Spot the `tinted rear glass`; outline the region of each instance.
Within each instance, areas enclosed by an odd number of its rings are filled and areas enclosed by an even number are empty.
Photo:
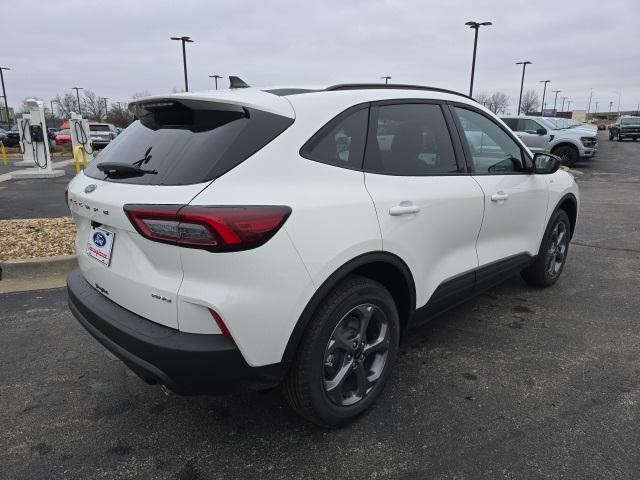
[[[96,125],[94,124],[89,126],[90,130],[90,131],[109,132],[110,130],[109,125]]]
[[[188,109],[180,107],[172,111],[166,110],[143,116],[141,121],[136,121],[115,138],[96,158],[84,172],[90,177],[114,182],[150,185],[188,185],[213,180],[236,166],[263,147],[290,126],[294,119],[253,109],[243,108],[240,112]],[[98,165],[105,162],[132,165],[158,173],[129,177],[109,177],[98,169]]]

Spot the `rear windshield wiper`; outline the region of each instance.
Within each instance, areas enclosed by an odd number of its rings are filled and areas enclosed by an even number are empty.
[[[129,164],[117,162],[104,162],[97,165],[97,168],[108,176],[141,176],[145,174],[157,174],[157,170],[148,170]]]

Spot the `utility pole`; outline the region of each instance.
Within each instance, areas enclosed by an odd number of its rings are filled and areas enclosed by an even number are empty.
[[[545,81],[540,81],[540,83],[544,83],[543,95],[542,100],[541,112],[541,116],[543,116],[544,112],[545,98],[546,94],[546,90],[547,84],[551,82],[551,80],[543,80]]]
[[[552,91],[552,93],[555,93],[554,106],[553,111],[554,109],[554,115],[556,112],[556,108],[558,93],[562,91],[558,90],[554,90],[556,91]]]
[[[476,58],[478,37],[479,28],[482,26],[488,26],[492,25],[492,22],[481,22],[469,21],[464,24],[475,30],[474,43],[471,74],[470,85],[469,96],[472,97],[473,91],[474,78]]]
[[[5,106],[6,120],[8,126],[11,127],[10,123],[9,112],[6,93],[3,75],[2,71],[5,70],[9,71],[11,69],[7,67],[0,67],[0,78],[1,82],[4,101]]]
[[[388,80],[389,80],[393,77],[389,76],[384,76],[380,77],[380,78],[385,80],[385,84],[388,84]]]
[[[221,79],[222,77],[216,74],[214,75],[209,75],[209,78],[213,78],[215,83],[215,90],[218,90],[218,79]]]
[[[80,103],[79,90],[81,90],[84,88],[82,87],[72,87],[72,89],[76,90],[78,107],[78,112],[81,116],[82,114],[81,105]]]
[[[591,102],[592,100],[593,88],[590,89],[590,94],[588,103],[587,116],[587,118],[590,112]]]
[[[180,37],[170,37],[171,40],[182,41],[183,64],[184,72],[185,88],[186,93],[189,91],[188,86],[187,64],[186,61],[186,51],[185,44],[195,42],[188,36],[184,36]]]
[[[523,65],[522,74],[521,84],[520,91],[518,107],[517,115],[520,115],[521,106],[521,102],[523,93],[523,87],[525,74],[526,66],[530,64],[532,64],[532,62],[528,61],[524,61],[522,62],[516,62],[517,65],[521,64]]]
[[[563,98],[562,96],[562,103],[561,112],[565,111],[564,110],[564,108],[565,102],[568,97],[564,96]]]

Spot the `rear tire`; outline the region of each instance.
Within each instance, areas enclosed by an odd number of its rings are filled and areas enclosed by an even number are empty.
[[[565,165],[570,167],[576,163],[579,157],[578,151],[575,147],[567,145],[562,145],[554,149],[553,153],[561,158],[561,163]]]
[[[329,293],[311,319],[297,352],[294,362],[282,386],[283,395],[296,412],[317,425],[335,428],[350,422],[365,412],[380,395],[397,357],[400,332],[399,316],[392,296],[381,284],[365,277],[351,275]]]
[[[529,285],[537,287],[548,287],[556,283],[562,272],[568,255],[571,227],[569,218],[564,210],[558,210],[552,217],[549,223],[541,244],[538,255],[535,261],[521,272],[521,276]]]

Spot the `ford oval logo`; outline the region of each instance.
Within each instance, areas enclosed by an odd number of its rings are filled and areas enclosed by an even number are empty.
[[[90,184],[85,187],[84,192],[88,194],[89,193],[91,193],[96,190],[97,186],[98,185],[92,184]]]
[[[106,242],[106,237],[101,233],[98,232],[93,235],[93,241],[96,246],[101,247],[105,246]]]

